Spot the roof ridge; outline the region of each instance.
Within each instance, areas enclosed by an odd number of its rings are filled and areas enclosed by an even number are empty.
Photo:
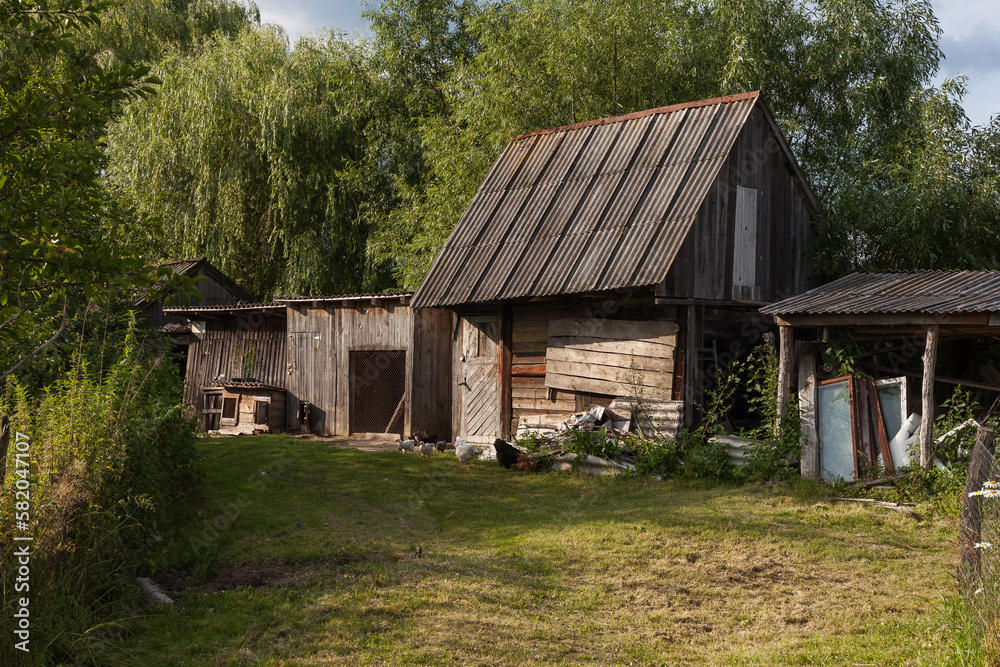
[[[686,102],[621,115],[589,120],[557,127],[525,133],[516,136],[510,141],[518,141],[528,138],[553,133],[585,128],[592,126],[609,124],[637,119],[650,115],[668,113],[689,108],[694,108],[758,98],[761,94],[760,89],[726,96]]]

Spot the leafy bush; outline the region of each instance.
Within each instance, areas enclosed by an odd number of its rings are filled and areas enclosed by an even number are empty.
[[[800,422],[797,401],[794,396],[790,396],[784,417],[779,424],[777,402],[779,383],[779,361],[775,350],[771,345],[766,344],[757,347],[744,362],[738,365],[736,372],[741,378],[752,412],[758,418],[758,426],[741,434],[754,442],[746,448],[747,458],[739,473],[740,477],[749,481],[788,480],[797,474],[796,464],[801,454]]]
[[[595,431],[584,431],[572,429],[566,432],[566,437],[561,443],[561,447],[564,451],[576,454],[579,459],[591,455],[609,459],[614,459],[620,456],[622,452],[622,445],[609,435],[605,428],[601,428]]]
[[[636,473],[640,475],[662,475],[667,476],[676,474],[680,469],[680,464],[678,442],[668,438],[645,438],[640,435],[635,434],[627,440],[626,448],[630,452],[636,467]]]
[[[80,359],[70,371],[34,397],[15,380],[9,380],[0,402],[0,414],[11,415],[12,431],[29,435],[31,515],[27,533],[14,523],[14,494],[6,493],[0,503],[0,560],[6,573],[14,568],[13,536],[31,535],[31,657],[42,664],[70,661],[95,649],[112,626],[105,623],[131,613],[127,608],[134,595],[131,578],[155,572],[160,560],[160,546],[180,505],[177,501],[194,486],[194,422],[185,418],[180,382],[165,339],[141,338],[134,323],[116,337],[116,360],[104,373]],[[0,633],[13,637],[14,581],[5,576]],[[15,457],[8,453],[2,486],[7,491],[18,480]],[[0,649],[0,663],[14,665],[21,656],[5,641]]]

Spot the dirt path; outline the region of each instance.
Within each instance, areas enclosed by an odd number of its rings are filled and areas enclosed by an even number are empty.
[[[328,442],[331,447],[356,449],[361,451],[376,452],[393,451],[399,449],[394,436],[374,437],[354,439],[339,437],[327,437],[312,435],[296,435],[295,438],[304,440],[324,442]]]

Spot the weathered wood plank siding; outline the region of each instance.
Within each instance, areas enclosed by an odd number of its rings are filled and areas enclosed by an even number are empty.
[[[811,239],[812,229],[806,196],[761,109],[755,108],[746,122],[699,210],[695,222],[659,292],[661,296],[727,301],[731,299],[762,301],[775,301],[806,290],[810,264],[807,246]],[[753,243],[756,262],[752,268],[735,266],[748,250],[748,243],[733,243],[740,235],[736,225],[739,202],[743,204],[747,213],[756,208]],[[748,188],[756,191],[738,198],[738,188]],[[744,285],[748,277],[753,277],[754,285]]]
[[[629,396],[639,391],[653,398],[671,398],[673,388],[673,361],[678,327],[675,322],[631,321],[574,318],[570,319],[554,319],[549,322],[549,337],[546,355],[546,387],[613,396]]]
[[[185,402],[195,408],[196,414],[200,415],[204,405],[203,388],[218,378],[228,379],[251,377],[264,384],[283,387],[286,380],[286,353],[284,317],[277,315],[268,317],[258,314],[252,314],[245,317],[225,316],[206,318],[206,331],[201,336],[191,335],[188,350],[185,391]]]
[[[444,309],[421,309],[415,311],[414,323],[411,427],[414,432],[422,430],[446,440],[453,438],[450,421],[453,384],[451,380],[451,337],[456,317],[452,311]]]
[[[516,432],[517,426],[531,416],[547,414],[570,416],[576,409],[577,397],[574,392],[563,390],[551,390],[545,386],[546,351],[548,339],[548,326],[550,319],[571,317],[576,314],[576,307],[526,306],[515,306],[512,310],[512,370],[511,385],[512,419],[511,430]]]
[[[404,435],[421,429],[447,437],[450,433],[448,416],[450,403],[449,360],[449,334],[453,316],[449,311],[429,310],[415,311],[397,300],[376,298],[371,300],[292,302],[288,303],[288,419],[290,428],[298,427],[294,422],[303,402],[310,402],[310,429],[322,435],[346,435],[355,431],[350,421],[351,373],[351,351],[403,351],[405,355]],[[354,390],[362,397],[366,391],[380,391],[375,385]]]
[[[578,318],[586,322],[617,322],[620,327],[629,327],[628,336],[643,334],[642,328],[659,330],[655,337],[666,336],[662,341],[630,339],[628,345],[639,354],[639,365],[655,373],[673,375],[673,334],[662,334],[670,328],[676,329],[676,307],[655,305],[652,290],[631,290],[621,293],[608,293],[564,298],[557,301],[517,304],[512,307],[511,392],[511,432],[526,423],[554,425],[593,405],[608,405],[614,396],[622,395],[621,387],[601,380],[611,367],[607,362],[622,363],[622,346],[620,341],[577,334],[589,332],[569,330],[563,321]],[[551,370],[553,366],[560,370],[576,369],[589,381],[577,383],[567,379],[562,387],[552,387],[546,377],[561,381]],[[645,321],[628,324],[607,317],[641,317]],[[560,342],[556,348],[549,346],[553,322]],[[627,371],[630,360],[626,350],[624,366]],[[586,369],[576,364],[591,364],[595,366]]]

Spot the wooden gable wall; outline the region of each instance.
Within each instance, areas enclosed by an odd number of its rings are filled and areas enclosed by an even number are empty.
[[[214,276],[212,271],[206,270],[205,265],[199,265],[196,270],[187,275],[193,279],[203,277],[196,285],[199,294],[197,298],[192,299],[191,306],[204,305],[233,305],[245,300],[252,300],[247,292],[236,292],[222,281]],[[157,329],[169,324],[183,325],[187,324],[187,318],[169,315],[163,312],[163,304],[159,301],[146,304],[145,311],[150,319],[151,328]]]
[[[664,283],[657,288],[658,296],[728,301],[732,299],[771,302],[805,291],[810,267],[808,248],[812,232],[810,211],[801,186],[793,173],[793,169],[764,115],[764,110],[758,106],[752,112],[714,182],[680,251]],[[736,229],[738,188],[756,189],[756,291],[734,289],[734,241],[739,234]]]

